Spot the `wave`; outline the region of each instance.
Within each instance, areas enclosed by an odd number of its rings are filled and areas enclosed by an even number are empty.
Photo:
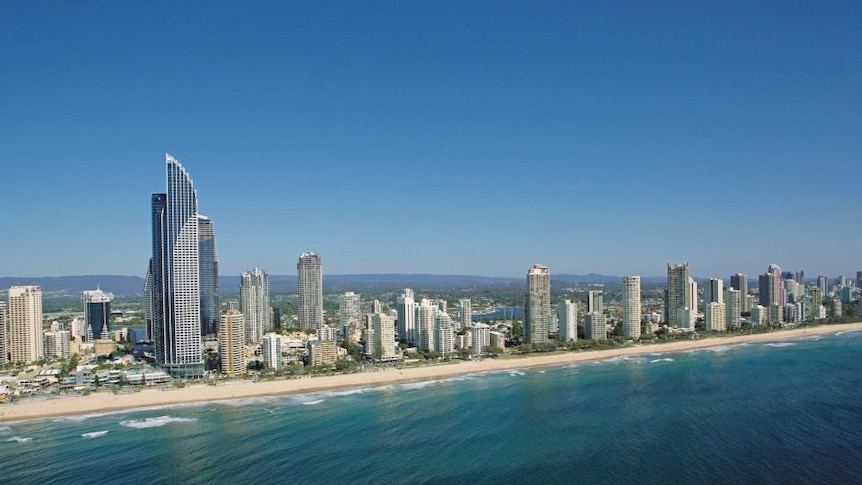
[[[137,420],[131,420],[121,421],[119,425],[136,429],[144,429],[164,426],[173,423],[188,423],[198,421],[194,418],[184,418],[169,416],[161,416],[148,418]]]
[[[310,405],[308,406],[320,404],[326,401],[324,400],[326,399],[320,399],[316,400],[308,401],[303,401],[302,404],[305,405]]]
[[[12,430],[10,427],[0,427],[0,434],[11,434]]]
[[[771,343],[767,343],[763,345],[767,347],[780,348],[787,347],[796,345],[795,343],[791,342],[775,342]]]
[[[85,433],[81,434],[81,437],[86,438],[94,438],[106,435],[109,431],[105,430],[101,430],[103,431],[98,431]]]
[[[27,443],[28,442],[32,440],[33,439],[29,437],[25,437],[13,436],[11,438],[4,440],[7,442]]]
[[[675,360],[672,358],[662,358],[658,359],[654,359],[649,361],[651,363],[668,362],[672,362]]]
[[[840,336],[848,334],[854,334],[859,332],[859,330],[845,330],[847,331],[842,331],[835,333],[835,336]]]

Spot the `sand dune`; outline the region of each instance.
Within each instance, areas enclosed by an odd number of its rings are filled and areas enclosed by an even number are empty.
[[[761,334],[727,337],[716,337],[690,341],[679,341],[663,344],[647,345],[605,350],[532,355],[520,358],[492,359],[465,361],[400,369],[396,368],[352,374],[261,382],[241,381],[224,382],[216,386],[201,384],[170,390],[148,389],[137,392],[117,394],[101,392],[83,396],[64,396],[47,399],[22,400],[14,403],[0,405],[0,422],[59,416],[91,414],[128,409],[220,400],[224,400],[382,385],[442,378],[466,374],[520,368],[555,365],[576,362],[600,360],[627,355],[676,352],[709,347],[733,345],[759,341],[783,341],[815,335],[862,330],[862,322],[848,324],[828,325]]]

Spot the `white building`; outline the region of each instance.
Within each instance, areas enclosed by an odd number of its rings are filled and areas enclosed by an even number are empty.
[[[592,312],[585,315],[584,323],[585,337],[586,340],[607,340],[607,327],[606,316],[602,313]]]
[[[459,299],[459,317],[460,323],[459,330],[463,330],[468,327],[472,325],[472,304],[471,299]]]
[[[417,309],[416,322],[416,328],[417,340],[416,344],[419,349],[425,351],[434,351],[436,347],[435,344],[435,331],[436,317],[438,310],[437,306],[430,300],[426,299],[422,299]]]
[[[42,325],[42,294],[40,286],[12,286],[8,294],[9,304],[8,351],[12,362],[29,363],[44,358],[44,351]]]
[[[0,301],[0,365],[4,365],[8,363],[7,337],[8,335],[8,323],[7,307],[5,302]]]
[[[273,333],[268,333],[263,336],[261,343],[261,352],[264,364],[265,367],[277,370],[281,367],[281,354],[282,340],[280,335]]]
[[[44,333],[44,354],[46,358],[67,359],[70,357],[70,348],[71,332],[63,330],[57,330],[59,331],[47,332]]]
[[[446,313],[438,311],[435,321],[435,339],[436,351],[446,356],[454,352],[455,346],[455,335],[456,335],[454,323],[449,315]]]
[[[361,303],[361,295],[351,292],[346,292],[339,296],[339,321],[342,329],[345,330],[345,335],[349,332],[351,333],[360,328],[362,322]],[[380,309],[372,309],[372,313],[380,313]]]
[[[577,303],[571,300],[565,300],[557,306],[557,312],[559,324],[559,333],[558,339],[563,342],[566,342],[572,340],[577,340],[577,328],[578,314]]]
[[[751,310],[750,323],[754,326],[760,326],[765,324],[768,320],[768,312],[767,308],[761,305],[752,305]]]
[[[244,272],[241,276],[240,301],[240,310],[244,317],[246,334],[245,338],[247,342],[255,343],[260,342],[264,334],[272,329],[270,275],[264,270],[256,267],[250,271]]]
[[[548,334],[553,316],[551,310],[550,272],[548,267],[536,263],[529,269],[527,277],[527,288],[528,288],[523,329],[525,343],[540,343],[548,341]]]
[[[727,322],[725,307],[724,303],[712,302],[704,304],[704,324],[707,331],[711,331],[722,332],[727,330],[726,326]]]
[[[474,325],[472,333],[472,345],[473,355],[481,355],[486,347],[490,347],[490,327],[487,325],[482,323],[478,323]]]
[[[627,276],[623,278],[623,293],[622,297],[623,317],[623,334],[626,339],[638,339],[641,335],[641,283],[640,276]]]
[[[396,299],[397,311],[398,338],[403,341],[415,345],[418,341],[416,331],[416,303],[414,299],[414,294],[411,288],[407,288],[402,295]]]
[[[725,291],[724,295],[726,319],[726,330],[736,330],[741,328],[742,300],[742,294],[740,290],[737,290],[729,286]]]
[[[336,329],[335,329],[328,325],[324,325],[317,329],[317,341],[336,341]]]
[[[490,345],[491,347],[503,350],[505,347],[505,334],[500,332],[492,331],[490,333]]]

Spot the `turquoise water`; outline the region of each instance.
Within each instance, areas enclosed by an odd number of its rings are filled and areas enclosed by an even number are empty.
[[[611,483],[615,484],[812,483],[862,483],[862,332],[841,334],[790,342],[757,343],[672,354],[649,355],[542,369],[516,370],[380,388],[169,407],[111,414],[13,423],[0,426],[0,483],[421,483]]]

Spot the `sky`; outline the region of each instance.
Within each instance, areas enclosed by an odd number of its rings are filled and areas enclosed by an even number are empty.
[[[725,277],[734,272],[761,273],[772,263],[811,274],[851,274],[862,267],[858,193],[862,166],[862,1],[591,2],[495,1],[240,2],[10,1],[0,3],[0,234],[0,276],[44,276],[92,274],[144,275],[150,254],[150,193],[165,191],[165,152],[175,156],[191,174],[198,193],[199,211],[214,220],[222,275],[237,274],[258,264],[273,274],[295,274],[297,255],[306,250],[321,254],[325,273],[418,273],[520,276],[535,262],[549,266],[552,273],[664,275],[667,263],[689,261],[694,275]]]

